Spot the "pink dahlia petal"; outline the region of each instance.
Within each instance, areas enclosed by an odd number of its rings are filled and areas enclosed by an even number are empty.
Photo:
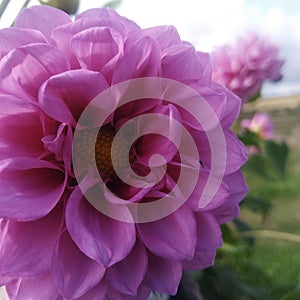
[[[180,263],[173,261],[169,261],[156,256],[148,252],[148,269],[147,274],[145,280],[145,284],[153,290],[171,295],[175,295],[182,275],[182,267]]]
[[[162,219],[148,223],[139,224],[138,227],[141,238],[148,249],[156,255],[164,258],[170,260],[178,261],[179,260],[192,258],[194,254],[196,243],[196,221],[193,212],[186,206],[184,205],[170,215]]]
[[[158,26],[154,27],[148,28],[142,30],[142,34],[147,35],[151,37],[157,41],[160,45],[162,50],[163,50],[175,45],[180,45],[181,43],[180,37],[175,27],[171,26]],[[134,34],[136,33],[131,33]]]
[[[111,203],[120,204],[124,204],[124,200],[129,201],[127,202],[133,203],[141,201],[145,196],[151,189],[151,187],[140,188],[124,183],[120,181],[116,184],[111,184],[109,188],[105,186],[103,188],[103,194],[106,200]],[[132,184],[140,181],[135,178],[133,174],[128,173],[133,171],[131,170],[125,169],[121,171],[126,181]],[[155,177],[153,175],[153,181],[149,181],[149,185],[159,176]],[[154,169],[155,176],[156,174]]]
[[[42,87],[39,94],[39,103],[46,114],[55,120],[71,125],[72,127],[76,127],[77,122],[84,109],[92,99],[93,100],[100,92],[109,87],[105,79],[100,73],[87,70],[70,70],[72,71],[63,72],[50,78]]]
[[[51,44],[52,44],[63,52],[68,58],[72,69],[76,69],[81,68],[75,54],[70,46],[70,40],[78,33],[90,28],[99,26],[99,19],[91,19],[83,19],[76,22],[68,23],[54,29],[51,35]]]
[[[17,96],[21,98],[29,99],[35,101],[37,100],[38,91],[42,83],[51,76],[65,71],[69,69],[69,65],[63,53],[53,46],[45,44],[32,44],[14,49],[0,61],[0,78],[1,76],[0,89],[4,92]]]
[[[137,102],[135,101],[124,104],[121,109],[117,109],[114,113],[114,120],[113,120],[116,130],[118,130],[128,121],[137,116],[147,112],[152,112],[152,110],[156,109],[156,107],[160,106],[162,102],[162,100],[157,99],[153,100],[148,99],[144,99]]]
[[[155,128],[160,127],[165,128],[161,135],[149,134],[144,135],[140,138],[135,146],[135,153],[137,156],[137,162],[149,167],[149,159],[155,154],[159,154],[164,158],[166,162],[170,162],[174,157],[178,150],[174,142],[177,142],[177,145],[180,145],[181,128],[176,124],[181,123],[181,117],[179,112],[175,106],[171,104],[167,105],[161,105],[151,112],[159,115],[160,114],[168,117],[168,124],[162,121],[166,119],[160,119],[158,115],[156,121],[138,126],[140,135],[144,132],[155,132]],[[159,166],[162,164],[159,163],[152,166]],[[136,121],[139,122],[139,119]]]
[[[37,158],[45,151],[41,142],[42,136],[42,128],[40,122],[40,117],[36,108],[25,101],[8,95],[0,95],[1,110],[0,117],[0,158],[3,159],[14,157],[33,157]]]
[[[98,284],[104,275],[105,269],[102,265],[84,255],[72,240],[66,231],[60,236],[52,258],[51,271],[57,286],[60,291],[65,298],[70,299],[78,298]]]
[[[248,155],[247,151],[243,144],[237,139],[235,133],[231,131],[226,131],[224,137],[225,135],[227,151],[226,153],[228,162],[226,166],[225,174],[228,174],[233,173],[240,169],[243,164],[247,161]]]
[[[214,216],[208,213],[196,213],[197,227],[197,232],[198,236],[196,248],[194,257],[190,260],[184,261],[184,268],[194,270],[202,269],[212,265],[213,264],[216,252],[216,248],[221,247],[222,243],[222,235],[219,224]],[[212,239],[211,237],[215,237]]]
[[[137,30],[141,28],[134,22],[126,18],[121,16],[114,10],[108,8],[104,9],[94,8],[86,11],[76,16],[76,20],[84,19],[97,18],[99,19],[99,23],[98,26],[101,27],[109,27],[114,29],[118,31],[123,34],[125,34],[131,31]]]
[[[136,236],[134,224],[124,223],[110,218],[95,210],[82,195],[81,191],[77,188],[72,194],[68,202],[66,210],[66,219],[67,227],[72,238],[80,249],[88,256],[105,266],[110,266],[124,259],[129,253],[135,244]]]
[[[122,54],[123,50],[121,46],[122,46],[122,37],[116,32],[108,28],[102,27],[96,27],[87,29],[75,35],[70,41],[70,45],[76,56],[82,68],[97,71],[101,71],[104,67],[108,68],[107,64],[112,64],[109,69],[112,69],[119,58]]]
[[[116,84],[121,82],[127,80],[140,77],[144,77],[157,76],[159,71],[160,63],[160,46],[156,41],[149,37],[145,36],[137,40],[132,38],[127,40],[125,46],[124,56],[120,60],[116,68],[112,78],[112,84]]]
[[[230,197],[221,205],[217,208],[212,211],[215,216],[220,224],[222,224],[230,221],[234,218],[239,215],[239,207],[238,205],[248,192],[248,188],[243,175],[241,171],[238,171],[234,173],[224,177],[224,180],[229,188],[231,192]]]
[[[138,240],[137,240],[136,244],[128,256],[120,262],[114,265],[108,269],[107,273],[107,277],[111,286],[116,290],[122,293],[134,296],[136,296],[138,292],[138,289],[147,271],[148,262],[147,253],[143,244]]]
[[[35,6],[28,8],[24,9],[21,13],[16,19],[14,23],[14,27],[24,28],[35,29],[41,32],[48,39],[49,39],[52,31],[57,27],[65,24],[71,22],[70,18],[67,14],[60,10],[54,8],[50,6]]]
[[[203,209],[201,206],[201,211],[208,211],[221,205],[227,199],[230,194],[229,188],[227,186],[223,181],[220,182],[219,176],[212,173],[207,170],[202,168],[200,172],[198,181],[194,191],[191,196],[186,203],[191,207],[192,207],[195,212],[200,210],[199,204],[200,206],[200,200],[203,196],[203,200],[210,199],[209,203],[207,203]],[[211,189],[207,189],[204,196],[204,189],[208,187],[207,184],[216,188]]]
[[[241,99],[234,94],[228,90],[227,90],[216,84],[214,84],[214,87],[215,91],[226,94],[226,107],[221,117],[221,124],[223,128],[231,128],[231,127],[234,123],[238,117],[240,113],[241,103]]]
[[[205,87],[205,88],[193,84],[192,88],[196,90],[199,94],[198,99],[187,99],[183,94],[178,102],[184,107],[186,107],[186,102],[190,101],[189,107],[188,111],[179,108],[180,114],[181,112],[182,123],[187,126],[187,128],[195,129],[198,135],[204,132],[208,132],[216,127],[220,126],[222,116],[223,116],[226,110],[226,102],[227,100],[224,92],[216,91],[210,88]],[[199,139],[195,139],[196,144]],[[197,120],[196,120],[194,116],[197,116]],[[201,114],[198,114],[200,110]],[[194,115],[191,114],[194,113]]]
[[[133,300],[148,299],[148,297],[151,291],[148,287],[141,285],[139,288],[139,289],[136,296],[132,296],[120,293],[119,293],[113,289],[112,288],[107,291],[107,294],[105,300]]]
[[[98,283],[95,287],[91,289],[80,297],[78,298],[75,299],[77,300],[107,300],[106,294],[107,296],[109,286],[105,280],[105,278],[103,278],[100,283]]]
[[[0,204],[0,216],[3,218],[9,218],[14,220],[23,221],[34,220],[44,216],[50,212],[62,196],[65,186],[65,174],[52,163],[26,157],[27,158],[19,158],[9,159],[2,161],[1,170],[0,189],[1,187]]]
[[[167,78],[174,79],[181,82],[186,83],[193,81],[200,81],[198,77],[203,76],[205,85],[207,85],[207,81],[206,78],[210,78],[211,71],[207,73],[207,67],[209,59],[208,54],[202,54],[200,57],[200,54],[196,52],[194,47],[189,45],[176,45],[170,47],[163,51],[162,56],[162,75]]]
[[[0,239],[1,243],[0,258],[0,273],[12,274],[14,277],[23,276],[28,276],[37,275],[48,270],[50,266],[50,262],[53,250],[61,229],[62,223],[62,207],[58,206],[48,215],[38,220],[29,222],[18,222],[5,220],[1,224]]]
[[[8,284],[14,280],[15,278],[12,276],[5,274],[0,274],[0,286],[3,286]],[[2,227],[1,223],[3,222],[5,223],[5,222],[2,218],[0,221],[0,228],[2,228],[1,225]]]
[[[14,28],[7,28],[0,30],[0,59],[10,51],[21,46],[26,45],[32,43],[47,43],[47,41],[40,31],[28,29],[20,28],[16,28],[12,27]]]
[[[14,300],[35,299],[51,299],[56,300],[59,296],[59,292],[53,280],[52,275],[48,272],[32,277],[25,277],[21,279],[17,279],[12,282],[6,286],[6,289],[9,297]]]

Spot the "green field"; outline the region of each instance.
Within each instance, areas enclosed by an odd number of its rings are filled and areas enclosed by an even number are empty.
[[[265,300],[275,300],[279,299],[290,300],[296,300],[300,299],[300,152],[298,148],[291,149],[288,161],[287,175],[285,180],[272,182],[267,182],[259,178],[249,174],[247,176],[247,181],[250,187],[256,187],[250,193],[270,199],[272,206],[270,213],[264,218],[259,214],[250,212],[246,209],[242,209],[241,214],[241,218],[251,225],[255,231],[256,241],[253,254],[251,258],[253,263],[263,270],[267,276],[268,280],[267,295]],[[290,295],[286,295],[289,291]]]

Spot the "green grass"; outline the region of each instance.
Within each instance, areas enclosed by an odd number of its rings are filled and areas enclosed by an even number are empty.
[[[274,300],[281,299],[281,297],[290,291],[300,286],[300,245],[295,243],[280,241],[258,239],[256,243],[254,254],[252,258],[258,267],[262,268],[269,279],[269,287],[267,287],[268,297],[266,300]]]
[[[254,263],[263,270],[269,279],[268,296],[265,300],[279,300],[290,291],[298,287],[300,290],[300,185],[300,153],[299,149],[292,149],[288,162],[287,175],[285,180],[268,182],[250,174],[246,174],[247,181],[250,187],[250,194],[270,199],[272,206],[271,212],[264,218],[258,214],[245,209],[241,210],[241,218],[249,224],[255,230],[265,230],[272,231],[272,236],[266,237],[267,235],[257,237],[253,255],[251,258]],[[296,300],[300,299],[299,293],[291,292],[291,295],[283,300]],[[276,232],[280,232],[293,233],[286,238],[281,234],[276,234]]]

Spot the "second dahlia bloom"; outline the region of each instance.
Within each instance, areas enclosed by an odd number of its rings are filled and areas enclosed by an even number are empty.
[[[277,46],[272,43],[268,38],[262,38],[253,33],[248,33],[247,35],[237,40],[235,44],[231,45],[225,45],[216,49],[212,52],[213,70],[213,80],[226,87],[240,97],[244,102],[258,93],[261,88],[264,81],[266,80],[277,81],[281,79],[281,68],[284,62],[278,58],[278,54],[279,50]]]
[[[159,27],[142,29],[133,22],[108,9],[91,9],[77,16],[74,21],[62,11],[46,6],[37,6],[24,10],[16,19],[14,27],[0,30],[0,186],[0,285],[5,285],[10,299],[18,300],[31,299],[56,300],[66,299],[89,300],[147,299],[151,290],[175,295],[183,270],[206,268],[213,263],[217,247],[222,245],[220,225],[233,219],[239,212],[238,205],[248,190],[240,169],[247,157],[245,148],[230,129],[239,114],[240,99],[224,88],[212,82],[210,60],[207,54],[195,51],[192,45],[182,42],[174,27]],[[169,206],[177,205],[176,209],[160,218],[138,222],[112,217],[89,200],[89,193],[95,186],[100,187],[98,198],[105,207],[126,207],[130,204],[146,205],[164,198]],[[136,90],[153,96],[142,97],[121,106],[123,99],[130,95],[130,88],[138,83]],[[78,122],[97,99],[97,105],[85,123]],[[104,116],[104,121],[100,129],[87,126]],[[85,172],[76,174],[75,157]],[[135,212],[125,211],[133,218],[141,213],[139,209]],[[198,205],[202,196],[208,196],[209,201]],[[209,182],[217,183],[214,190],[207,188]],[[173,85],[181,88],[175,93],[169,92]],[[148,114],[153,119],[143,122],[142,116]],[[195,156],[189,154],[193,144],[197,152]],[[130,179],[135,185],[126,184],[128,174],[132,175]],[[119,132],[126,126],[125,130],[114,145]],[[185,139],[189,136],[195,141],[190,145]],[[122,180],[116,170],[124,171]],[[185,190],[191,187],[191,191],[187,196]],[[193,116],[201,116],[201,123]],[[97,176],[103,180],[95,182]]]

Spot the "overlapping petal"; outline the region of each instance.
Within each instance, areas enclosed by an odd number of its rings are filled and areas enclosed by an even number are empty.
[[[60,232],[63,222],[62,206],[58,206],[50,213],[41,219],[29,222],[18,222],[10,220],[3,220],[1,223],[0,239],[1,243],[0,254],[0,273],[5,273],[15,277],[30,276],[35,276],[47,271],[50,267],[50,262],[55,244]]]
[[[53,75],[61,73],[69,69],[69,64],[64,54],[56,48],[47,44],[34,43],[14,49],[0,61],[0,78],[1,76],[0,89],[3,92],[33,101],[37,101],[38,90],[45,80],[46,80]]]
[[[48,39],[49,39],[53,30],[57,27],[71,22],[71,18],[65,13],[59,10],[55,9],[50,6],[34,6],[28,9],[24,9],[20,15],[16,19],[14,23],[14,27],[21,28],[35,29],[39,31]]]
[[[135,228],[134,224],[125,223],[109,218],[96,210],[87,202],[78,187],[72,194],[69,200],[66,210],[66,221],[68,230],[72,238],[78,246],[86,255],[107,267],[119,262],[127,256],[135,244],[136,236]]]
[[[60,237],[58,241],[52,258],[51,271],[57,286],[60,291],[65,298],[70,299],[78,298],[98,284],[104,275],[105,269],[102,265],[84,255],[72,240],[66,231]]]
[[[156,255],[165,258],[166,260],[177,261],[192,258],[194,254],[196,243],[196,223],[193,211],[184,205],[170,215],[160,220],[155,221],[138,225],[139,233],[143,242],[150,251]],[[155,239],[155,245],[153,242]]]
[[[24,221],[35,220],[48,214],[55,206],[62,197],[66,183],[66,176],[61,169],[49,162],[43,161],[36,159],[25,157],[21,157],[17,158],[13,158],[2,161],[0,173],[1,174],[0,183],[1,192],[0,199],[0,216],[3,218],[7,218],[19,221]]]
[[[21,279],[16,279],[7,285],[6,284],[6,289],[9,297],[14,300],[35,299],[48,299],[59,300],[59,292],[56,286],[51,274],[49,272],[45,272],[40,275],[32,277],[25,277]]]

